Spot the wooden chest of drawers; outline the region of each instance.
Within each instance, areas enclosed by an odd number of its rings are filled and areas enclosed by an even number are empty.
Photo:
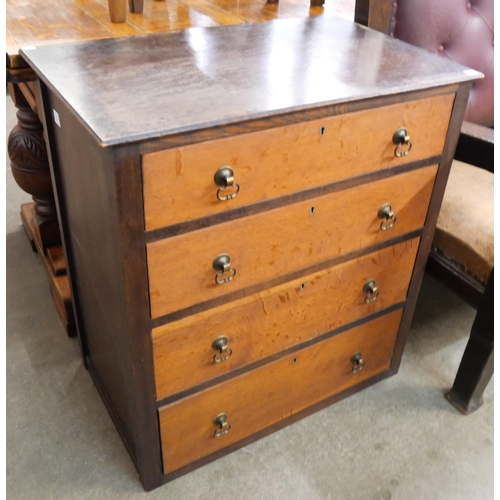
[[[144,487],[149,490],[397,372],[417,296],[471,82],[478,74],[343,20],[319,17],[222,28],[196,29],[164,35],[44,47],[22,53],[39,76],[45,124],[83,356],[88,369],[137,468]]]

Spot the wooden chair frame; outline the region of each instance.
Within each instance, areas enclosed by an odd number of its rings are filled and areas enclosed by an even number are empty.
[[[427,266],[427,270],[436,276],[446,285],[477,310],[469,339],[452,388],[446,395],[447,400],[464,414],[471,413],[481,406],[483,393],[493,373],[494,331],[494,274],[492,270],[486,287],[466,274],[435,251],[431,251]],[[493,172],[494,142],[492,129],[464,121],[454,158]],[[355,9],[355,22],[390,35],[393,7],[393,0],[356,0]]]

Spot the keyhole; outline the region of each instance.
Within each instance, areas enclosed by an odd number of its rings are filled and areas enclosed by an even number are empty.
[[[315,211],[315,206],[312,206],[310,209],[310,215],[314,215]]]
[[[324,136],[326,131],[326,129],[324,126],[320,128],[320,136]]]
[[[299,359],[295,357],[294,359],[293,357],[293,364],[296,364],[298,360]]]
[[[301,290],[304,290],[306,286],[306,283],[302,283],[301,286]]]

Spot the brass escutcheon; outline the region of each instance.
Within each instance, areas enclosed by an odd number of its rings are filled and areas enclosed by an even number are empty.
[[[240,189],[240,185],[234,182],[234,172],[232,168],[228,166],[224,166],[219,168],[216,172],[214,176],[214,182],[219,188],[217,192],[217,198],[221,201],[225,201],[234,198],[238,193]],[[229,194],[224,195],[221,193],[229,187],[235,188],[233,192]]]
[[[365,284],[363,288],[363,292],[366,294],[365,299],[365,303],[370,303],[376,300],[379,294],[379,290],[376,285],[375,280],[370,280],[365,283]]]
[[[361,371],[365,364],[365,362],[362,356],[361,352],[357,352],[355,353],[354,353],[350,360],[351,364],[352,364],[352,368],[351,372],[354,373]]]
[[[396,217],[392,209],[391,204],[387,203],[380,208],[378,214],[378,218],[383,219],[380,225],[380,229],[385,231],[393,227],[396,221]]]
[[[402,157],[408,155],[412,147],[412,143],[409,136],[407,130],[403,127],[399,127],[396,131],[393,136],[392,140],[396,147],[394,153],[395,157]]]
[[[216,364],[224,361],[228,359],[232,354],[232,350],[228,348],[228,338],[224,336],[220,336],[213,341],[211,345],[212,349],[219,352],[214,355],[213,360]]]
[[[215,278],[215,282],[218,284],[223,284],[228,282],[232,280],[236,274],[236,270],[230,266],[230,256],[224,253],[218,255],[214,260],[212,266],[214,270],[218,271]],[[223,273],[229,273],[229,275],[222,279]]]
[[[214,437],[220,437],[227,433],[231,428],[231,425],[227,422],[227,418],[228,418],[226,413],[219,413],[221,414],[217,415],[213,421],[214,426],[215,425],[220,427],[214,431]]]

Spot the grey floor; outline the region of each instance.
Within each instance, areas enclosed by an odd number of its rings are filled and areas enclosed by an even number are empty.
[[[453,381],[475,312],[428,276],[423,286],[399,374],[238,451],[147,494],[148,499],[193,499],[390,500],[469,500],[493,498],[493,379],[486,390],[484,407],[467,417],[460,414],[444,399],[443,394]],[[13,182],[7,160],[7,339],[7,490],[9,499],[123,499],[146,498],[132,464],[81,361],[77,340],[67,338],[51,300],[47,278],[39,258],[32,252],[20,223],[19,204],[30,199]],[[15,124],[15,109],[7,97],[7,133]]]

